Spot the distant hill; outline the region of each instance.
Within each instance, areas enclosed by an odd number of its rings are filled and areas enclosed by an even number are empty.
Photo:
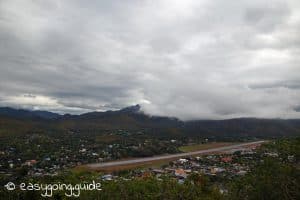
[[[7,116],[15,118],[37,118],[50,119],[54,119],[59,117],[62,116],[56,113],[45,111],[32,111],[21,109],[16,109],[8,107],[0,107],[0,115],[5,116]]]
[[[291,119],[287,120],[277,119],[267,119],[245,118],[222,120],[205,120],[183,121],[174,118],[166,117],[150,116],[142,112],[139,105],[135,105],[116,111],[96,112],[92,112],[79,115],[69,115],[71,114],[61,115],[46,111],[36,111],[22,110],[10,108],[0,108],[0,135],[4,134],[40,132],[67,132],[71,130],[84,134],[100,134],[105,131],[124,130],[135,131],[142,130],[148,134],[159,136],[173,137],[178,136],[213,137],[245,137],[249,136],[258,137],[268,137],[289,136],[300,135],[300,119]]]
[[[258,137],[273,136],[291,136],[300,135],[300,119],[269,119],[247,118],[236,118],[238,119],[218,120],[202,120],[190,121],[185,123],[184,131],[190,135],[198,135],[200,134],[208,136],[224,136],[237,137],[254,136]]]

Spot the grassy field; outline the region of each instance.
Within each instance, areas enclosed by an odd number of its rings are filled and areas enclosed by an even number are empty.
[[[73,167],[73,171],[90,171],[105,172],[107,173],[120,171],[132,169],[143,168],[156,167],[160,167],[164,165],[169,163],[171,161],[175,159],[173,158],[171,159],[157,160],[153,161],[149,161],[141,163],[136,163],[132,164],[122,165],[107,167],[102,167],[104,168],[98,167],[100,168],[94,169],[90,168],[85,165],[75,167],[74,169]]]
[[[189,146],[183,146],[179,147],[179,150],[183,152],[191,152],[195,151],[208,149],[213,148],[225,146],[233,144],[234,143],[224,142],[217,142],[213,143],[199,144],[187,145]]]
[[[120,139],[121,139],[121,137],[117,135],[100,135],[96,137],[96,142],[102,142],[109,143],[114,142]]]

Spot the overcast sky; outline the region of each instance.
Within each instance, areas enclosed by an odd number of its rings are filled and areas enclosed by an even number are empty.
[[[176,116],[182,119],[221,119],[239,117],[290,118],[300,118],[300,0],[294,0],[144,0],[100,0],[96,1],[72,0],[0,0],[0,106],[8,106],[47,110],[63,113],[80,113],[98,110],[118,109],[129,105],[140,104],[144,111],[152,115]]]

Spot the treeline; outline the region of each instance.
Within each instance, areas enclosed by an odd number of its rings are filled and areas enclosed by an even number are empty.
[[[206,120],[182,121],[176,118],[151,116],[139,111],[139,105],[116,111],[98,112],[87,113],[80,115],[58,115],[54,113],[31,111],[17,110],[10,108],[0,108],[0,137],[4,135],[20,134],[36,132],[40,133],[65,133],[69,131],[74,131],[83,134],[101,134],[107,131],[113,132],[117,130],[136,131],[144,130],[144,133],[156,137],[160,137],[164,136],[169,138],[186,136],[191,137],[233,138],[256,137],[270,138],[274,137],[291,136],[300,136],[300,119],[268,119],[242,118],[223,120]]]

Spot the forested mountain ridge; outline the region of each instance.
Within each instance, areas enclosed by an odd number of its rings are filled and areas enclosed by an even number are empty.
[[[146,133],[163,136],[175,136],[179,135],[212,137],[216,136],[233,137],[251,136],[258,137],[265,137],[287,136],[300,135],[300,119],[270,119],[248,118],[240,118],[224,120],[204,120],[182,121],[176,118],[156,116],[150,116],[142,112],[139,105],[129,107],[116,111],[96,112],[92,112],[79,115],[69,115],[71,114],[62,115],[46,111],[36,111],[22,110],[5,107],[0,109],[0,134],[28,133],[36,131],[40,132],[55,131],[77,131],[83,133],[100,133],[104,131],[123,129],[124,130],[146,130]]]

